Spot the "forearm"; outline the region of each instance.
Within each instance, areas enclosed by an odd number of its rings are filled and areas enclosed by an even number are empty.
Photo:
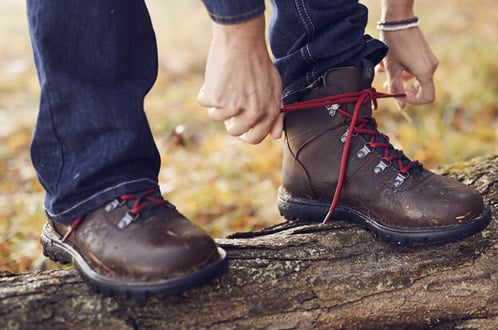
[[[413,8],[414,0],[381,0],[381,20],[385,21],[396,20],[401,20],[410,18],[414,16]]]

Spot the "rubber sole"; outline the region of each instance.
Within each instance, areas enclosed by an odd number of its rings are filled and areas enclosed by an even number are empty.
[[[376,219],[361,211],[353,208],[349,206],[338,203],[337,207],[332,215],[331,220],[345,220],[353,222],[359,225],[379,239],[385,242],[408,246],[438,245],[456,241],[475,234],[487,227],[491,220],[491,212],[489,208],[485,208],[480,216],[470,222],[451,227],[426,229],[422,228],[407,229],[385,226]],[[324,219],[330,207],[329,203],[292,197],[279,189],[277,202],[280,214],[288,220],[320,222]]]
[[[226,252],[222,248],[218,247],[218,251],[220,259],[196,271],[177,278],[152,281],[135,281],[124,279],[120,279],[100,274],[93,270],[89,264],[84,259],[79,252],[69,245],[62,242],[59,235],[50,223],[46,223],[42,230],[41,241],[44,255],[54,261],[62,264],[75,263],[83,279],[91,286],[94,291],[101,293],[106,296],[111,296],[119,298],[133,298],[162,297],[179,294],[187,290],[207,283],[224,273],[228,267],[228,260]]]

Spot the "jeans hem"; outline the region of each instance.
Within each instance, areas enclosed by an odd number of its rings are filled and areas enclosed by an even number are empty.
[[[70,223],[79,216],[86,214],[102,206],[113,199],[123,194],[140,191],[152,188],[159,190],[158,182],[147,178],[142,178],[138,179],[132,180],[122,182],[102,190],[81,201],[70,206],[59,212],[52,212],[46,206],[44,209],[47,216],[52,221],[60,223]]]

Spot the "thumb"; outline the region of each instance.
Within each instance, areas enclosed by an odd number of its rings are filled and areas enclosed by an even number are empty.
[[[198,92],[197,96],[197,100],[200,105],[204,107],[208,107],[207,105],[206,98],[207,98],[205,90],[205,85],[204,83]]]
[[[394,94],[398,94],[405,93],[404,85],[402,80],[399,75],[395,78],[391,77],[388,73],[387,78],[387,84],[389,92]],[[396,98],[397,107],[401,110],[405,108],[406,104],[406,99],[403,97],[400,97]]]

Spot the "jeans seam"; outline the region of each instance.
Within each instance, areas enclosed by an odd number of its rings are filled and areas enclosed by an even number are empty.
[[[318,65],[317,63],[312,56],[311,51],[310,53],[309,45],[304,46],[306,47],[301,48],[301,56],[303,57],[304,61],[312,66],[311,70],[306,74],[306,83],[309,84],[316,80],[315,77],[315,72],[314,68]]]
[[[64,149],[65,151],[64,145],[57,131],[56,126],[54,122],[54,117],[51,108],[53,107],[49,106],[47,110],[50,117],[50,123],[52,131],[57,142],[59,147],[61,160],[59,168],[58,175],[55,185],[53,188],[56,191],[58,191],[60,182],[61,182],[63,169],[64,169],[65,161],[65,154]],[[48,104],[51,105],[52,101],[51,92],[47,89]]]
[[[307,10],[306,9],[305,5],[303,0],[295,0],[295,4],[300,18],[306,29],[310,37],[314,34],[315,30],[313,23]]]
[[[45,212],[51,217],[56,218],[56,217],[60,217],[70,212],[96,198],[103,194],[125,185],[142,181],[147,181],[152,183],[157,184],[157,182],[153,180],[146,178],[142,178],[138,179],[122,182],[116,185],[112,186],[100,191],[85,199],[84,200],[77,203],[71,207],[61,212],[57,213],[52,213],[45,208]]]
[[[315,32],[315,28],[313,22],[305,5],[304,0],[295,0],[295,5],[300,19],[305,28],[308,35],[309,41],[313,36]],[[306,74],[306,83],[308,84],[312,83],[315,79],[315,71],[314,69],[318,64],[313,57],[309,48],[309,43],[305,47],[301,48],[300,52],[303,59],[306,63],[312,66],[311,70]]]

